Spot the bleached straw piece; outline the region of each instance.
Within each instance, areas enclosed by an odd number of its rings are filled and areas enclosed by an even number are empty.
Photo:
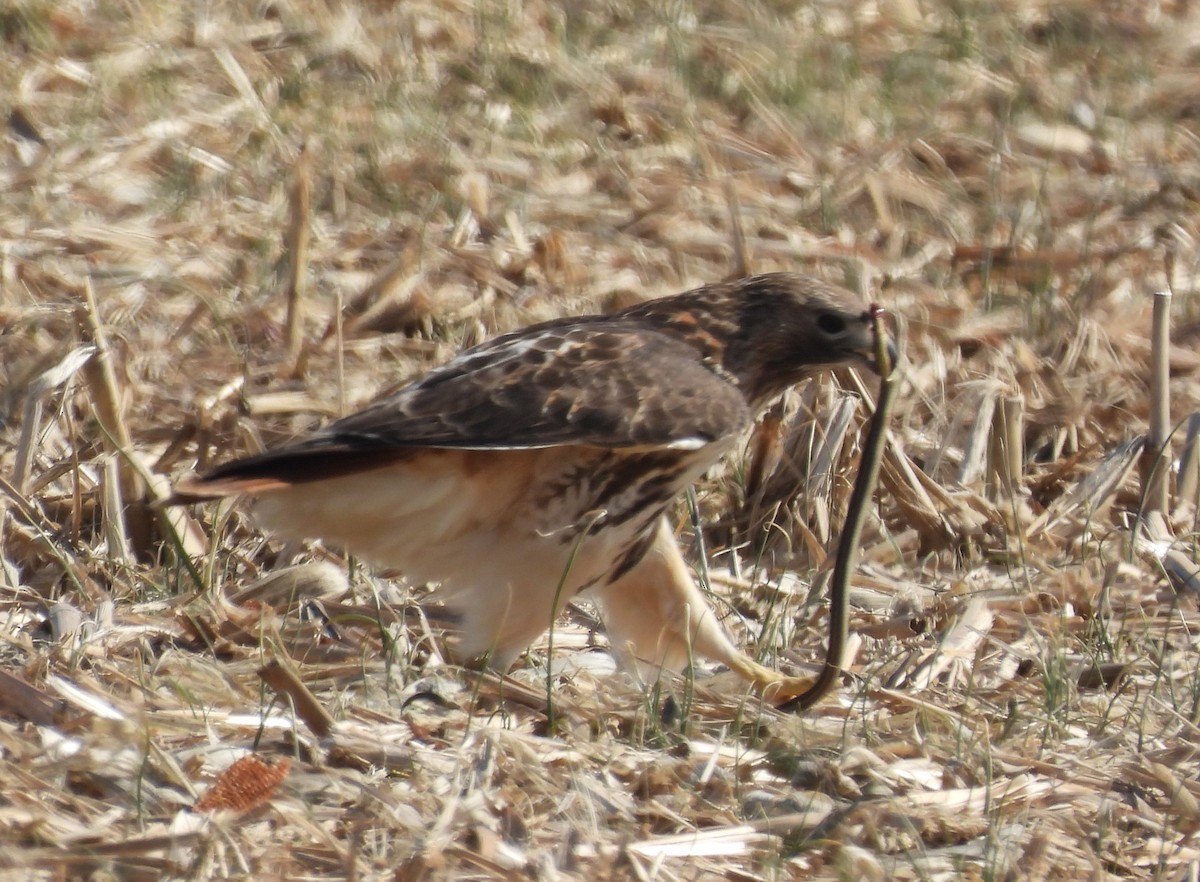
[[[1141,458],[1141,475],[1145,511],[1168,511],[1170,459],[1170,410],[1169,403],[1170,311],[1172,296],[1171,290],[1159,290],[1154,295],[1151,338],[1151,361],[1149,426]]]
[[[1180,455],[1176,489],[1177,505],[1190,504],[1195,508],[1200,507],[1200,437],[1200,412],[1196,412],[1187,417],[1184,444]]]

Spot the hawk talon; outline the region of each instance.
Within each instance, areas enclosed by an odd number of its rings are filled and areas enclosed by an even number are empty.
[[[773,704],[780,705],[788,702],[808,691],[814,681],[809,677],[799,677],[786,675],[761,665],[747,657],[743,657],[730,667],[742,677],[751,682],[764,699]]]

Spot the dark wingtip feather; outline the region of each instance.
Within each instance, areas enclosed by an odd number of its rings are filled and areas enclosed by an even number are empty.
[[[171,496],[161,502],[162,506],[184,505],[244,495],[254,495],[284,489],[290,486],[289,482],[270,477],[250,478],[224,478],[205,476],[199,476],[181,481],[173,486]]]
[[[295,485],[331,479],[387,466],[412,455],[409,450],[350,450],[334,445],[327,447],[309,444],[276,450],[228,462],[204,474],[187,478],[174,485],[172,495],[162,505],[180,505],[238,496],[258,495],[282,490]]]

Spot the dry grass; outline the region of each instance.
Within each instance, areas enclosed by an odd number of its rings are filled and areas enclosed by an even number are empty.
[[[0,659],[0,875],[12,879],[305,878],[386,879],[1194,878],[1200,870],[1195,456],[1189,453],[1144,520],[1138,443],[1149,427],[1153,291],[1172,288],[1171,424],[1200,410],[1200,311],[1195,300],[1200,16],[1191,3],[923,0],[640,4],[412,2],[139,3],[18,0],[0,8],[0,92],[12,102],[0,160]],[[801,268],[863,287],[901,318],[911,360],[851,611],[857,656],[838,698],[799,718],[763,707],[720,672],[643,691],[605,668],[583,609],[504,682],[442,664],[432,626],[403,585],[364,572],[333,549],[279,547],[230,510],[205,510],[167,522],[149,505],[172,475],[300,432],[445,358],[461,344],[534,319],[671,292],[726,276],[736,261],[730,193],[752,269]],[[861,410],[829,381],[794,395],[782,412],[781,444],[757,443],[698,490],[708,577],[744,642],[780,666],[813,666],[822,640],[821,586],[849,487]]]

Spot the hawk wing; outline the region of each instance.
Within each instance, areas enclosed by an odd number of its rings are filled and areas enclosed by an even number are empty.
[[[695,450],[739,432],[750,420],[748,405],[738,388],[688,343],[650,328],[599,318],[584,324],[577,319],[536,326],[504,336],[467,351],[419,381],[295,443],[225,465],[177,487],[177,500],[259,490],[375,468],[406,457],[418,449],[502,450],[542,448],[568,444],[610,448],[646,448]]]

